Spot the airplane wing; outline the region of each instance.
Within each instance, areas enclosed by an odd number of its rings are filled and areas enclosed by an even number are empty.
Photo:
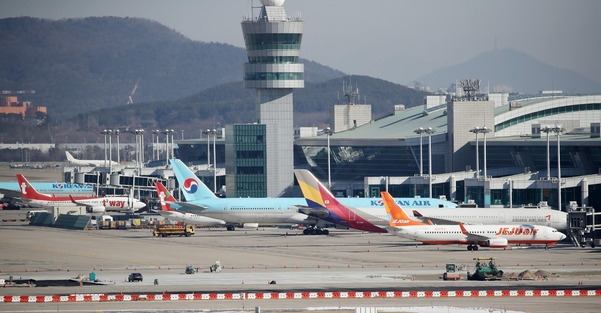
[[[305,214],[309,216],[317,218],[322,219],[329,217],[330,213],[329,212],[326,208],[313,208],[306,206],[296,206],[298,210],[298,212]]]
[[[418,219],[425,223],[440,225],[456,225],[457,221],[450,220],[442,218],[433,217],[427,216],[422,215],[419,211],[415,210],[413,210],[413,215]],[[469,226],[469,223],[462,223],[464,224],[468,224]]]
[[[462,225],[464,224],[460,222],[458,223],[463,234],[466,235],[466,240],[469,241],[476,242],[480,242],[492,239],[494,239],[494,237],[486,236],[472,233],[468,232],[466,228]]]
[[[105,206],[97,206],[91,205],[87,203],[80,202],[75,200],[72,195],[69,195],[70,198],[73,203],[78,205],[86,207],[86,210],[89,212],[96,213],[100,213],[105,212],[106,208]]]
[[[16,190],[8,189],[4,188],[0,188],[0,194],[3,194],[3,197],[10,198],[20,198],[21,196],[21,192]]]
[[[191,203],[192,202],[173,202],[178,205],[185,209],[187,209],[195,211],[203,211],[208,209],[208,207]]]

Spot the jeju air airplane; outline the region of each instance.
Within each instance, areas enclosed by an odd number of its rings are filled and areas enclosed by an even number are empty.
[[[139,200],[132,197],[120,196],[108,196],[104,197],[96,196],[75,196],[58,197],[53,195],[41,194],[32,186],[22,174],[16,174],[21,193],[22,200],[34,205],[45,207],[62,207],[85,206],[88,213],[101,213],[107,211],[123,211],[127,210],[134,211],[143,207],[147,204]]]
[[[410,219],[400,206],[396,204],[389,192],[381,192],[386,209],[390,211],[391,217],[387,231],[398,236],[428,244],[467,244],[467,250],[478,250],[478,246],[494,248],[506,248],[509,244],[530,245],[543,245],[547,247],[567,238],[564,234],[554,228],[545,226],[503,224],[499,225],[465,225],[460,222],[456,225],[442,225],[426,224],[420,221]]]
[[[178,201],[173,196],[161,182],[157,181],[155,184],[161,207],[160,215],[166,218],[181,222],[192,224],[198,224],[208,226],[221,226],[226,224],[225,221],[195,214],[186,212],[182,212],[174,209],[175,208],[182,209],[176,202]]]

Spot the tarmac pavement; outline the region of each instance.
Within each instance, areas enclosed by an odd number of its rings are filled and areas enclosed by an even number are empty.
[[[330,236],[304,236],[300,230],[271,228],[241,229],[231,232],[220,229],[198,229],[193,237],[153,237],[150,229],[112,230],[70,230],[31,226],[22,220],[27,209],[19,211],[0,211],[0,279],[62,280],[95,274],[99,284],[63,287],[0,287],[0,297],[8,295],[139,294],[292,292],[311,291],[380,291],[539,289],[601,289],[601,249],[576,248],[567,243],[546,249],[539,247],[516,247],[505,249],[481,249],[475,252],[467,251],[465,247],[453,245],[429,246],[418,244],[387,234],[375,234],[344,230],[331,230]],[[256,307],[278,311],[292,308],[323,307],[346,308],[353,312],[356,306],[391,307],[425,305],[498,308],[532,312],[599,312],[600,296],[580,296],[576,297],[476,297],[389,299],[320,299],[298,300],[211,300],[68,303],[0,303],[1,311],[73,310],[156,310],[160,311],[183,310],[252,310]],[[498,265],[506,274],[542,270],[556,274],[546,279],[478,282],[465,280],[465,271],[460,281],[441,281],[445,263],[465,264],[466,270],[473,271],[474,257],[496,257]],[[145,279],[141,282],[126,282],[130,272],[141,272]],[[219,260],[224,269],[218,273],[210,272],[208,267]],[[187,265],[199,269],[197,274],[184,274]]]

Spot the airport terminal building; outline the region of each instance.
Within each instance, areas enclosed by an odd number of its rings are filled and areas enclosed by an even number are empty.
[[[579,205],[601,207],[601,139],[599,135],[601,116],[601,95],[567,95],[558,92],[542,93],[537,95],[481,94],[465,94],[460,96],[438,95],[429,96],[424,105],[407,109],[397,106],[391,115],[357,127],[327,135],[299,138],[295,142],[295,166],[310,169],[323,180],[327,180],[330,171],[334,192],[339,195],[376,197],[382,189],[398,196],[444,197],[462,202],[473,202],[481,207],[496,206],[512,207],[545,201],[555,209],[561,201],[563,210],[572,201],[577,201]],[[328,167],[328,145],[330,149],[330,164]]]

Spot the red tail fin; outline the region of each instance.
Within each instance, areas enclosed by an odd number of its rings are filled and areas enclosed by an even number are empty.
[[[44,200],[51,199],[51,197],[38,193],[36,189],[32,186],[22,174],[17,174],[17,179],[22,198],[32,200]]]
[[[173,196],[166,188],[162,183],[157,181],[155,185],[160,202],[161,208],[164,211],[172,211],[171,207],[170,206],[166,201],[173,202],[177,201],[176,200]]]
[[[390,213],[391,217],[389,224],[391,226],[407,226],[426,225],[418,221],[413,220],[407,216],[401,207],[397,204],[395,202],[391,195],[385,191],[381,193],[384,203],[386,210]]]

